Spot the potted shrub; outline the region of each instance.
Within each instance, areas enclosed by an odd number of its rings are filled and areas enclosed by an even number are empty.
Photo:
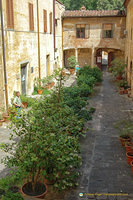
[[[53,80],[53,75],[49,76],[48,76],[42,79],[42,88],[47,89],[51,89],[55,84],[55,82]]]
[[[74,74],[76,70],[75,67],[78,63],[77,64],[76,57],[75,56],[71,56],[68,58],[69,68],[70,74]]]
[[[126,60],[117,58],[115,59],[111,62],[112,67],[111,65],[111,70],[114,75],[115,76],[117,80],[122,80],[123,78],[124,73],[125,75],[125,70],[126,66],[125,61]]]
[[[35,78],[34,83],[34,88],[37,88],[37,91],[39,95],[41,95],[43,91],[41,84],[42,84],[42,80],[38,78]]]
[[[19,141],[16,145],[15,143],[11,145],[3,144],[3,149],[7,152],[8,152],[13,156],[11,157],[7,157],[2,161],[9,167],[16,167],[22,171],[25,176],[26,180],[24,184],[21,189],[22,194],[24,195],[32,196],[37,198],[41,198],[45,196],[47,192],[47,187],[44,183],[44,177],[41,169],[43,168],[45,160],[46,159],[43,154],[43,148],[44,147],[40,148],[41,144],[37,142],[41,142],[43,141],[38,139],[38,135],[34,133],[35,128],[32,120],[32,116],[24,113],[23,114],[19,120],[16,120],[16,118],[12,118],[12,121],[11,128],[14,127],[14,129],[13,129],[17,136],[19,136]],[[12,134],[11,140],[14,136]]]
[[[26,95],[22,95],[20,96],[23,106],[24,104],[24,108],[27,108],[28,106],[28,97]]]
[[[133,123],[132,121],[128,120],[123,120],[119,122],[118,121],[115,125],[115,129],[116,128],[118,129],[120,133],[120,137],[119,137],[122,145],[123,146],[127,145],[125,144],[131,141],[132,137]]]
[[[130,164],[131,166],[131,170],[133,174],[133,159]]]
[[[128,152],[126,153],[127,161],[128,164],[131,165],[131,163],[133,160],[133,151]]]
[[[128,142],[126,143],[125,144],[126,152],[128,152],[133,151],[133,143],[132,142]]]
[[[131,136],[128,134],[122,134],[121,136],[120,134],[120,139],[122,146],[125,146],[126,143],[131,141]]]

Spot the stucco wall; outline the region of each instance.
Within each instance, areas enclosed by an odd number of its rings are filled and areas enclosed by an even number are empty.
[[[13,0],[14,14],[14,30],[7,29],[6,3],[6,1],[2,0],[3,2],[4,25],[5,33],[6,58],[7,68],[8,87],[9,99],[9,103],[13,95],[13,91],[17,90],[21,92],[21,67],[25,63],[27,63],[26,86],[26,94],[31,94],[33,90],[34,83],[34,79],[39,76],[38,59],[38,44],[37,21],[37,0]],[[54,38],[53,31],[50,35],[50,20],[49,15],[51,11],[53,17],[53,0],[48,0],[47,3],[44,1],[39,1],[39,21],[40,51],[41,75],[41,79],[47,75],[47,63],[46,59],[48,54],[50,57],[50,73],[51,75],[54,69],[57,56],[58,58],[58,62],[61,66],[62,62],[62,32],[61,15],[64,10],[64,6],[56,2],[56,12],[57,18],[59,18],[57,31],[56,34],[56,38],[57,42],[56,43],[58,50],[54,59]],[[29,31],[29,8],[28,3],[33,3],[34,15],[34,31]],[[47,33],[44,33],[44,22],[43,9],[47,10]],[[33,73],[31,72],[31,68],[33,68]],[[52,26],[55,24],[53,22]]]
[[[55,46],[57,49],[56,54],[55,52],[56,61],[56,65],[55,67],[59,68],[58,67],[62,68],[63,60],[63,40],[62,36],[63,38],[62,31],[62,17],[61,19],[62,14],[65,10],[65,9],[64,5],[61,4],[56,1],[55,2],[55,17],[57,21],[57,26],[55,26],[55,35],[56,39]]]
[[[130,0],[130,1],[127,7],[127,11],[126,24],[126,29],[128,32],[126,36],[126,41],[125,56],[125,61],[126,61],[128,65],[127,70],[127,74],[128,84],[131,85],[132,96],[133,98],[133,69],[131,69],[131,61],[132,63],[132,67],[133,65],[133,0]]]
[[[113,48],[120,49],[124,51],[125,47],[125,42],[124,33],[123,35],[126,26],[125,21],[125,17],[103,17],[101,18],[65,18],[63,21],[63,28],[64,40],[63,45],[64,49],[75,48],[90,48],[94,47],[107,48]],[[76,38],[76,24],[84,24],[89,25],[90,29],[89,30],[89,37],[88,39],[84,39]],[[114,25],[114,37],[109,39],[103,39],[102,36],[102,25],[105,23],[113,23]]]

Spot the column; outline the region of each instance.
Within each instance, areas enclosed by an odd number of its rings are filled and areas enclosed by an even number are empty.
[[[75,52],[76,61],[78,62],[78,49],[76,47]]]
[[[95,56],[95,49],[96,48],[92,47],[92,51],[91,62],[91,66],[94,67],[94,66],[95,62],[94,64]]]

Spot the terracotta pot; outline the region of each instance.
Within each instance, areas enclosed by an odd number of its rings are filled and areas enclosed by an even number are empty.
[[[132,160],[133,162],[133,152],[131,151],[126,153],[127,158],[127,162],[130,166],[131,162]]]
[[[77,69],[70,69],[69,68],[70,74],[74,74],[76,70]]]
[[[27,108],[28,104],[27,102],[22,102],[22,103],[24,106],[24,108]]]
[[[55,82],[53,82],[49,83],[46,87],[45,85],[45,89],[51,89],[55,84]]]
[[[22,196],[24,197],[28,196],[26,197],[36,198],[43,199],[45,196],[47,192],[47,185],[44,183],[43,183],[46,189],[46,190],[43,194],[36,196],[30,196],[24,193],[23,190],[24,186],[28,183],[25,183],[22,187],[20,191],[21,191]]]
[[[120,139],[122,146],[125,146],[125,144],[131,141],[131,137],[130,137],[126,139],[125,139],[121,137],[120,138]]]
[[[2,117],[3,115],[3,121],[5,122],[6,121],[10,121],[8,119],[9,117],[7,113],[3,113]]]
[[[132,160],[130,164],[131,166],[131,170],[133,174],[133,161]]]
[[[133,143],[131,142],[129,142],[125,144],[126,152],[130,152],[133,151]]]
[[[120,75],[115,78],[118,80],[122,80],[122,76]]]
[[[66,76],[66,74],[65,70],[62,70],[61,72],[62,76]]]
[[[128,90],[126,88],[123,92],[124,94],[128,94]]]
[[[122,95],[124,94],[124,90],[120,90],[119,92],[121,96]]]
[[[38,94],[41,95],[43,91],[44,90],[39,90],[38,88]]]

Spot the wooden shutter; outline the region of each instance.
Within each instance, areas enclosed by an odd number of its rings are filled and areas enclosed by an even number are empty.
[[[14,27],[14,19],[13,6],[13,0],[6,0],[6,7],[7,21],[7,28],[13,29]]]
[[[34,31],[34,15],[33,8],[33,4],[29,3],[29,27],[30,31]]]
[[[45,10],[43,10],[44,16],[44,31],[46,34],[47,30],[47,11]]]
[[[91,26],[87,25],[85,27],[85,38],[88,39],[90,34],[90,27]]]
[[[104,24],[103,29],[106,30],[112,30],[112,24]]]
[[[50,14],[50,34],[52,34],[52,11]]]

